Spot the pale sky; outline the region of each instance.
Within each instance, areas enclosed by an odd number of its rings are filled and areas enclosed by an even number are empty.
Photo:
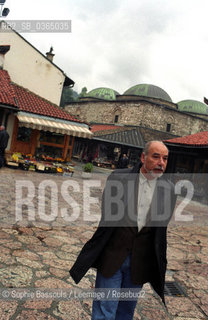
[[[76,83],[74,89],[79,92],[85,85],[89,91],[98,87],[111,87],[121,94],[130,87],[142,83],[146,83],[156,85],[164,89],[176,103],[182,100],[191,99],[202,101],[204,96],[208,97],[208,0],[92,0],[6,0],[5,7],[9,7],[10,12],[6,20],[18,19],[29,20],[36,20],[47,19],[56,20],[61,19],[72,20],[72,33],[20,33],[33,45],[44,54],[53,46],[55,55],[54,62]]]

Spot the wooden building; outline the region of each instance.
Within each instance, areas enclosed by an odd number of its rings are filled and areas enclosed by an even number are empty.
[[[204,132],[199,132],[195,134],[182,137],[179,137],[164,141],[170,151],[171,156],[169,160],[169,164],[168,165],[170,172],[193,173],[208,173],[208,131],[202,131]]]
[[[6,70],[0,70],[0,123],[5,125],[10,137],[7,149],[7,153],[11,153],[18,152],[24,155],[29,154],[32,156],[43,155],[53,158],[57,158],[70,161],[75,137],[91,138],[92,134],[89,128],[88,124],[76,119],[68,113],[56,105],[48,101],[34,93],[12,82],[8,73]]]

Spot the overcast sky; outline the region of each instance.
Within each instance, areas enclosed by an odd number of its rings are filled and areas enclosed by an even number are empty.
[[[99,87],[111,87],[121,94],[131,86],[142,83],[154,84],[164,89],[171,97],[174,103],[187,99],[192,99],[203,101],[204,96],[208,97],[208,0],[98,0],[6,0],[5,7],[10,7],[10,13],[6,20],[17,19],[54,19],[61,19],[72,20],[72,33],[20,33],[44,54],[53,46],[55,55],[54,61],[69,77],[75,81],[75,90],[79,92],[85,86],[90,90]]]

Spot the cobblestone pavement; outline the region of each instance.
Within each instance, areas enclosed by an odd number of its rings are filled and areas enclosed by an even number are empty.
[[[81,300],[77,299],[55,299],[50,296],[46,300],[42,290],[45,288],[46,292],[55,292],[59,288],[68,292],[72,289],[77,288],[88,289],[94,286],[95,270],[90,270],[77,286],[75,285],[68,272],[85,241],[90,238],[96,227],[96,221],[82,223],[82,219],[74,221],[67,221],[68,216],[65,208],[70,206],[74,208],[74,214],[83,209],[87,195],[83,196],[83,181],[80,171],[75,172],[74,177],[65,177],[3,168],[0,172],[0,220],[1,224],[0,233],[0,242],[1,246],[0,257],[0,319],[49,320],[61,319],[66,320],[90,319],[92,301],[88,299]],[[147,283],[144,287],[145,291],[145,299],[139,299],[134,319],[139,320],[162,319],[183,320],[208,319],[208,241],[207,236],[208,226],[200,224],[202,226],[184,225],[170,225],[168,233],[168,262],[167,281],[177,281],[185,291],[186,296],[166,296],[168,311],[164,309],[163,305]],[[103,173],[94,173],[91,182],[95,180],[101,181],[101,185],[92,189],[92,195],[100,200],[101,194],[108,172],[103,170]],[[207,206],[192,201],[185,209],[196,215],[202,215],[207,219]],[[58,194],[58,198],[53,194],[55,200],[51,203],[49,189],[45,195],[47,200],[44,206],[41,200],[44,194],[41,185],[53,185]],[[20,206],[16,201],[20,198],[24,198],[29,191],[32,201],[28,203],[31,210],[29,216],[27,208],[24,204],[21,213]],[[90,211],[99,215],[99,203],[93,203]],[[70,180],[75,184],[73,198],[69,198]],[[35,289],[41,291],[40,299],[34,299],[31,293]],[[45,213],[44,220],[38,214],[41,209]],[[63,211],[56,212],[57,206]],[[49,218],[52,211],[54,220]],[[62,219],[58,216],[62,212]],[[22,183],[24,188],[20,188]]]

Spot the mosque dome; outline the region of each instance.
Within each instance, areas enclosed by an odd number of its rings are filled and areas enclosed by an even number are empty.
[[[139,84],[132,87],[125,91],[123,95],[135,95],[148,97],[161,99],[164,100],[171,102],[172,102],[172,100],[170,96],[161,88],[157,86],[149,84]]]
[[[186,112],[208,115],[208,106],[205,104],[199,101],[195,100],[184,100],[177,103],[178,106],[178,110]]]
[[[110,88],[100,87],[101,88],[97,88],[90,91],[85,95],[85,97],[96,98],[96,99],[105,100],[115,101],[116,99],[116,95],[121,95],[118,92]]]

